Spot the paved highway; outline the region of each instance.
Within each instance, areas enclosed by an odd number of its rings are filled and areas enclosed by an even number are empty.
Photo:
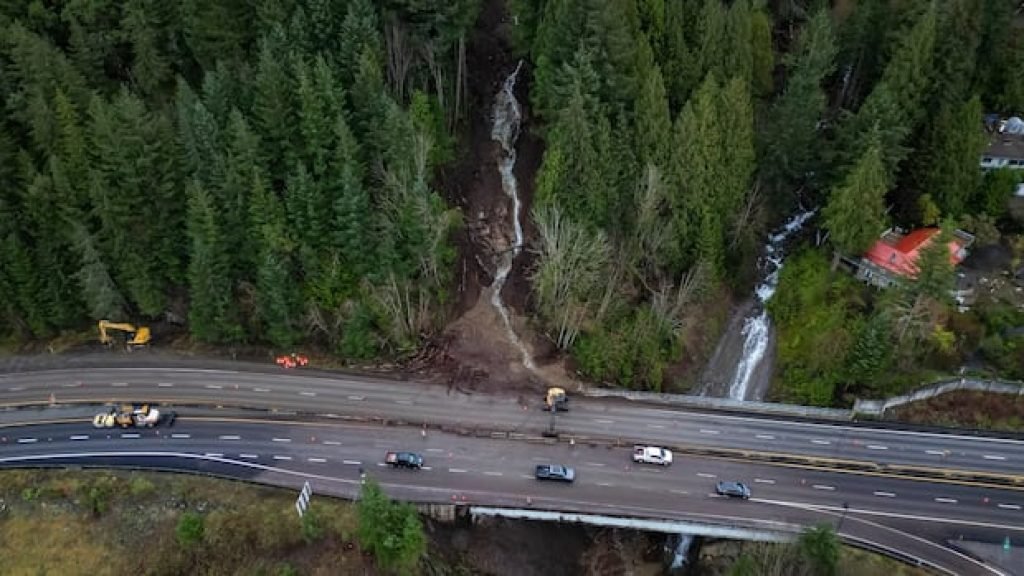
[[[104,369],[43,371],[0,375],[0,404],[46,403],[52,394],[58,402],[153,401],[166,403],[241,406],[316,414],[331,418],[353,416],[465,428],[539,434],[549,426],[550,416],[542,410],[540,398],[505,395],[473,395],[443,387],[331,374],[206,370],[183,368],[108,368]],[[576,398],[572,399],[572,411],[558,415],[556,428],[560,433],[582,437],[605,437],[633,441],[803,455],[815,457],[1015,475],[1024,483],[1024,440],[889,429],[671,409],[620,400]]]
[[[392,495],[415,500],[524,507],[685,520],[783,530],[823,520],[839,526],[842,534],[900,550],[959,574],[999,574],[941,545],[966,533],[999,541],[1007,535],[1024,545],[1024,492],[953,485],[936,486],[904,479],[853,476],[840,473],[719,460],[678,457],[670,468],[633,465],[628,448],[533,444],[509,440],[496,441],[438,433],[421,434],[416,430],[375,425],[295,424],[267,421],[194,418],[183,415],[173,428],[133,430],[96,430],[87,422],[0,427],[0,467],[34,464],[145,465],[215,473],[295,488],[308,478],[316,492],[352,497],[358,488],[360,467],[379,480]],[[535,482],[532,476],[533,465],[544,462],[576,467],[578,480],[573,486]],[[416,450],[425,456],[425,467],[422,471],[394,470],[383,466],[382,457],[386,450]],[[713,494],[714,483],[720,479],[745,481],[752,486],[753,498],[746,502],[721,498]]]

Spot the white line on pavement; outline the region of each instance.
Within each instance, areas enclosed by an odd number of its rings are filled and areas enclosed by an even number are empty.
[[[689,493],[690,492],[684,490],[670,489],[670,492],[676,494],[684,495],[688,495]]]
[[[10,386],[9,391],[16,392],[25,390],[25,386],[14,386],[16,387],[11,387]]]
[[[868,445],[866,446],[868,449],[875,450],[887,450],[888,448],[887,446],[879,445]]]
[[[525,474],[521,474],[521,478],[528,479],[534,479],[534,476]]]
[[[432,467],[427,466],[423,466],[422,465],[421,470],[429,471],[433,469]]]
[[[953,504],[957,503],[957,500],[955,499],[941,497],[937,497],[933,499],[935,502],[944,503],[949,503]]]
[[[700,433],[705,434],[714,435],[718,435],[720,432],[718,430],[706,429],[699,429]]]
[[[348,398],[349,400],[360,401],[364,400],[365,396],[349,395]]]
[[[303,396],[311,397],[315,397],[317,393],[313,392],[305,391],[301,391],[299,394]]]
[[[172,387],[175,385],[172,383],[158,383],[157,386],[160,387]]]
[[[254,454],[241,454],[239,455],[241,458],[254,459],[258,459],[258,455]]]
[[[78,387],[81,385],[78,383],[66,383],[62,384],[62,387],[67,388],[71,388]]]
[[[124,382],[119,382],[115,383],[111,383],[111,386],[114,387],[127,387],[128,385],[128,383]]]
[[[601,482],[597,483],[598,486],[607,487],[612,487],[613,485],[613,484],[605,482]]]
[[[601,424],[614,424],[614,420],[600,419],[595,419],[594,422]]]
[[[463,473],[468,472],[464,469],[454,468],[450,468],[447,470],[451,473]]]
[[[240,440],[241,438],[240,436],[236,435],[223,435],[219,436],[220,441],[221,440]]]
[[[664,429],[665,427],[664,425],[656,424],[648,424],[647,426],[648,428],[657,429]]]
[[[775,436],[767,434],[758,434],[755,436],[757,439],[770,440],[774,440]]]
[[[822,445],[830,445],[832,441],[817,439],[812,439],[811,442],[815,444]]]
[[[225,455],[222,453],[205,453],[205,456],[207,457],[220,458],[221,458]]]
[[[347,465],[360,465],[362,461],[348,460],[343,460],[343,463]]]
[[[222,385],[208,384],[204,386],[206,387],[204,388],[211,389],[222,389],[223,387]]]
[[[998,504],[998,507],[1003,509],[1016,510],[1021,510],[1021,506],[1020,505],[1012,504],[1004,504],[1000,503],[1002,504]]]
[[[321,463],[325,463],[327,460],[323,458],[310,457],[306,459],[310,462]]]
[[[337,441],[326,440],[322,442],[325,445],[329,445],[336,446],[341,445],[341,442]]]
[[[273,440],[271,441],[276,442],[290,443],[292,439],[288,438],[277,438],[275,437],[271,439]]]
[[[755,483],[771,484],[775,484],[775,480],[771,479],[767,479],[755,478]]]
[[[584,464],[588,466],[599,467],[604,467],[605,465],[604,463],[594,462],[587,462]]]
[[[292,456],[274,455],[273,458],[275,460],[281,460],[288,461],[292,460]]]
[[[179,439],[186,439],[190,438],[190,434],[189,434],[176,433],[171,435],[172,438]]]
[[[1006,456],[994,455],[986,455],[983,455],[983,458],[987,460],[995,460],[1002,461],[1006,460]]]
[[[134,433],[123,433],[122,435],[121,433],[121,438],[132,439],[140,438],[140,434]]]
[[[253,391],[263,393],[270,392],[270,389],[264,388],[253,388]]]
[[[19,438],[17,442],[20,443],[36,443],[38,440],[35,438]]]
[[[70,440],[88,440],[90,436],[86,435],[72,435],[71,437],[70,435]]]
[[[836,487],[828,485],[815,484],[811,487],[818,490],[834,491]]]
[[[503,476],[503,474],[504,473],[500,472],[487,471],[483,473],[488,476]]]
[[[429,448],[425,451],[432,453],[443,453],[445,449],[435,448]]]
[[[876,491],[872,493],[876,496],[884,497],[888,497],[891,498],[896,496],[896,494],[891,492],[881,491]]]
[[[942,450],[936,450],[933,449],[929,450],[925,450],[926,454],[933,455],[943,455],[946,453]]]
[[[696,475],[700,477],[707,478],[715,478],[716,476],[717,475],[706,473],[697,473]]]
[[[396,403],[403,405],[412,405],[414,401],[409,400],[401,399],[400,400],[396,400]]]

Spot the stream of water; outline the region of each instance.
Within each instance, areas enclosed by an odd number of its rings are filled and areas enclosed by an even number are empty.
[[[793,216],[777,231],[769,236],[765,249],[765,253],[760,265],[764,278],[755,291],[757,301],[744,320],[742,330],[743,342],[741,355],[728,387],[728,398],[742,400],[761,398],[748,398],[748,392],[754,373],[763,360],[771,341],[771,320],[764,305],[774,294],[778,285],[779,275],[783,265],[785,242],[794,233],[800,230],[807,220],[813,216],[816,210],[805,210]]]
[[[512,326],[508,311],[501,298],[501,291],[511,271],[515,257],[519,255],[524,245],[524,236],[520,219],[522,206],[518,193],[518,186],[514,171],[517,156],[515,147],[519,134],[521,118],[521,107],[514,94],[515,84],[523,62],[519,61],[514,71],[506,78],[500,91],[496,96],[493,111],[492,139],[500,144],[502,151],[497,162],[501,178],[503,191],[512,200],[513,208],[512,212],[514,235],[514,240],[512,246],[500,254],[498,267],[491,288],[491,302],[500,315],[506,328],[509,338],[522,354],[523,365],[531,370],[535,367],[528,349],[515,332]]]

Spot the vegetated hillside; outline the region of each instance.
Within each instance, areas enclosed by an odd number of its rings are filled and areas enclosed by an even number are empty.
[[[1001,0],[790,2],[697,0],[509,0],[504,25],[530,69],[530,123],[546,145],[529,204],[532,259],[528,308],[536,327],[590,379],[661,390],[698,371],[730,294],[749,290],[765,231],[801,204],[820,208],[818,223],[829,239],[783,271],[779,317],[779,398],[821,404],[837,402],[844,393],[879,392],[918,380],[924,369],[948,370],[966,359],[1005,375],[1019,374],[1020,340],[1009,328],[1023,323],[1012,302],[957,315],[945,293],[953,274],[932,256],[919,283],[881,294],[851,282],[829,266],[834,251],[858,255],[889,225],[962,227],[977,233],[980,243],[1003,240],[1019,254],[1021,222],[1005,211],[1016,177],[1007,171],[980,175],[981,113],[1024,111],[1024,47],[1010,2]],[[0,93],[5,105],[0,141],[0,332],[38,339],[100,319],[184,320],[193,339],[214,344],[315,342],[346,359],[405,355],[450,320],[461,214],[441,200],[458,194],[431,188],[437,171],[468,151],[454,144],[465,131],[467,61],[494,62],[466,57],[466,39],[477,21],[478,1],[334,0],[179,2],[107,1],[80,3],[6,2],[1,9]],[[489,18],[502,2],[487,3]]]
[[[884,293],[861,285],[832,266],[833,254],[859,257],[891,224],[910,229],[926,226],[961,227],[977,233],[979,245],[1015,238],[1019,263],[1022,223],[1006,213],[1017,176],[1006,170],[983,177],[978,165],[984,145],[983,112],[1010,114],[1024,110],[1024,38],[1014,26],[1012,3],[971,0],[889,2],[884,0],[827,3],[694,0],[588,2],[513,0],[521,45],[536,65],[531,98],[547,144],[533,205],[541,250],[533,285],[540,322],[587,376],[635,387],[662,388],[666,367],[698,344],[708,307],[730,291],[749,290],[750,273],[767,225],[794,211],[797,202],[820,209],[816,223],[829,238],[786,266],[772,310],[780,326],[776,398],[827,405],[842,400],[843,393],[875,393],[920,380],[927,369],[950,370],[972,355],[1000,374],[1020,374],[1020,341],[999,335],[1008,326],[1024,324],[1018,302],[989,304],[983,297],[970,315],[957,314],[948,293],[955,278],[939,248],[922,255],[920,279]]]

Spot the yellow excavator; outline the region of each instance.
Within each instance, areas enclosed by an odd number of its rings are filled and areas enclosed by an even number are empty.
[[[100,339],[101,343],[109,346],[114,343],[114,339],[107,331],[120,331],[126,333],[126,339],[125,344],[129,350],[135,348],[148,346],[151,340],[151,333],[149,328],[144,326],[138,327],[129,323],[116,323],[105,320],[101,320],[98,324]]]
[[[568,411],[569,409],[569,399],[564,389],[559,387],[553,387],[549,388],[545,397],[545,410]]]

